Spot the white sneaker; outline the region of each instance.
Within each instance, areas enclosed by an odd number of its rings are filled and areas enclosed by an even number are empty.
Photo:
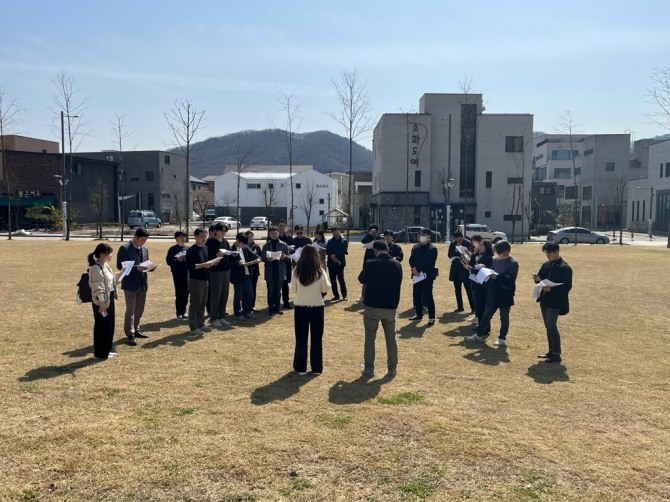
[[[188,332],[192,335],[194,335],[199,336],[204,334],[205,333],[201,330],[199,329],[195,329]]]
[[[494,343],[494,345],[502,346],[506,346],[506,340],[501,338],[497,338],[497,339]]]
[[[356,301],[359,303],[362,303],[364,301],[364,297],[363,296],[359,297]]]
[[[466,340],[471,341],[479,342],[483,342],[484,340],[484,339],[476,334],[474,334],[466,338]]]
[[[220,320],[216,319],[210,323],[210,326],[214,327],[219,328],[223,326]]]
[[[212,331],[213,327],[212,329],[211,325],[204,325],[199,328],[200,331],[205,332]]]
[[[229,326],[231,325],[228,321],[223,318],[221,318],[217,320],[220,324],[220,326]]]
[[[117,356],[118,354],[115,352],[109,352],[108,354],[108,358],[112,358]]]

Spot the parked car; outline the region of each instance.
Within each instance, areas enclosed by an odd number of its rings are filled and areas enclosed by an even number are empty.
[[[269,222],[267,217],[261,216],[257,216],[252,219],[249,226],[251,230],[258,229],[262,229],[266,230],[269,226]]]
[[[417,242],[417,237],[423,227],[419,226],[411,226],[407,227],[407,231],[403,229],[394,233],[394,242]],[[431,234],[431,240],[433,243],[440,242],[442,238],[440,233],[434,230],[430,230]],[[409,234],[409,239],[407,238],[407,234]]]
[[[205,210],[205,221],[213,221],[216,217],[216,209],[214,208],[208,208],[206,209]]]
[[[604,244],[609,244],[610,240],[608,236],[604,234],[592,231],[586,228],[580,227],[564,227],[560,229],[548,232],[547,237],[547,242],[557,242],[562,244],[575,243]]]
[[[153,227],[160,228],[162,223],[160,219],[153,211],[141,210],[131,210],[128,215],[127,222],[128,226],[132,229],[136,227],[142,227],[146,228]]]
[[[507,240],[507,235],[503,232],[496,231],[492,230],[489,226],[482,224],[467,224],[465,228],[466,232],[464,232],[463,225],[459,225],[456,229],[469,237],[478,234],[484,239],[490,240],[491,242],[495,243],[501,240]]]
[[[202,215],[198,214],[197,212],[193,211],[190,217],[190,220],[193,221],[199,221],[202,219]]]
[[[225,224],[229,229],[233,228],[237,228],[241,227],[241,223],[234,218],[230,216],[221,216],[214,219],[213,223],[220,223],[218,222]]]

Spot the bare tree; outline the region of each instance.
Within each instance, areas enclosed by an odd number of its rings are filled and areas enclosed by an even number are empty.
[[[191,215],[192,208],[190,204],[191,195],[190,172],[190,159],[192,142],[201,125],[205,111],[197,108],[190,99],[181,98],[176,100],[172,109],[165,113],[164,115],[170,129],[176,141],[177,146],[182,152],[186,158],[185,195],[185,219],[186,223],[185,227],[187,235],[189,234],[189,219]]]
[[[180,230],[182,227],[182,214],[180,210],[180,199],[181,197],[179,192],[175,192],[173,195],[175,203],[174,210],[175,208],[175,217],[177,225]],[[203,220],[204,222],[204,217]]]
[[[19,122],[19,117],[22,110],[18,105],[14,97],[8,94],[4,87],[0,86],[0,148],[1,152],[0,165],[0,172],[5,178],[7,194],[7,213],[8,235],[8,240],[12,240],[11,211],[11,198],[12,190],[10,184],[10,172],[6,157],[5,135],[14,130]]]
[[[223,194],[216,202],[217,205],[225,208],[226,212],[234,207],[237,203],[236,197],[234,193],[224,192]]]
[[[271,221],[271,209],[277,205],[278,199],[278,193],[274,182],[264,182],[261,187],[260,196],[260,200],[261,204],[265,207],[266,211],[266,215],[268,222]]]
[[[76,210],[72,206],[72,195],[75,188],[73,184],[73,150],[76,150],[88,133],[88,122],[84,121],[83,116],[87,108],[86,104],[87,98],[79,98],[80,90],[75,87],[76,83],[73,76],[63,71],[50,80],[56,89],[55,93],[52,97],[56,108],[51,110],[60,118],[61,141],[67,140],[69,156],[69,169],[65,170],[65,162],[62,163],[63,172],[61,173],[64,189],[67,189],[67,205],[68,209],[65,218],[66,234],[65,239],[69,241],[71,223]],[[64,160],[65,153],[63,150],[62,155]],[[58,130],[57,125],[53,128]],[[69,181],[69,190],[67,187]]]
[[[290,192],[290,204],[288,214],[289,228],[293,228],[294,210],[294,185],[292,176],[293,174],[293,157],[294,147],[293,143],[295,135],[299,130],[302,120],[299,114],[301,105],[295,103],[295,95],[291,94],[281,93],[279,100],[281,104],[283,113],[285,113],[285,126],[283,130],[289,168]]]
[[[318,190],[314,184],[310,181],[305,183],[305,186],[301,193],[298,207],[304,211],[307,219],[307,234],[309,235],[311,216],[314,207],[318,201]]]
[[[346,136],[349,141],[349,186],[347,240],[349,239],[353,206],[353,188],[354,184],[353,171],[353,144],[362,138],[364,134],[374,127],[374,119],[371,114],[372,110],[370,99],[365,84],[361,79],[360,72],[355,68],[351,70],[343,69],[338,80],[332,80],[340,109],[338,113],[330,113],[331,117],[344,128]]]
[[[117,174],[117,180],[121,185],[120,190],[117,190],[116,196],[120,229],[120,240],[123,241],[124,237],[124,220],[125,198],[125,189],[126,173],[123,168],[123,141],[130,136],[125,127],[125,115],[115,114],[115,119],[109,122],[113,138],[113,148],[118,156],[119,162]]]
[[[564,115],[559,119],[558,131],[568,137],[570,152],[569,156],[572,162],[572,168],[574,187],[573,224],[575,228],[574,241],[574,245],[577,245],[577,228],[579,225],[579,214],[580,210],[579,205],[579,189],[577,181],[575,153],[574,136],[579,125],[575,123],[575,122],[570,111],[566,111]]]
[[[521,134],[521,135],[509,140],[513,143],[506,146],[505,150],[511,152],[512,159],[515,165],[517,178],[520,182],[513,184],[512,205],[511,203],[512,229],[513,241],[515,238],[516,219],[521,214],[521,235],[523,241],[524,231],[524,216],[527,212],[526,209],[525,184],[526,164],[527,158],[526,154],[529,147],[532,148],[532,130],[530,135]],[[516,144],[519,140],[515,138],[520,138],[521,144]]]
[[[253,154],[253,147],[247,147],[244,142],[246,133],[241,133],[238,137],[235,143],[236,155],[237,178],[236,213],[236,219],[239,223],[241,221],[240,208],[240,190],[242,175],[249,167],[251,164],[251,158]]]
[[[214,195],[211,191],[207,190],[197,190],[193,199],[193,206],[195,207],[195,211],[199,214],[204,223],[206,216],[206,211],[208,207],[213,206],[214,200]]]
[[[647,96],[653,104],[657,107],[657,112],[646,114],[649,119],[664,128],[670,130],[670,65],[668,66],[655,68],[650,77],[652,85],[647,92]]]
[[[619,219],[619,241],[620,245],[623,245],[622,238],[624,222],[624,212],[627,189],[627,180],[624,176],[619,178],[608,180],[609,188]]]
[[[89,201],[92,205],[96,221],[96,231],[98,238],[102,239],[103,235],[103,226],[104,204],[108,194],[108,187],[99,177],[89,189]]]

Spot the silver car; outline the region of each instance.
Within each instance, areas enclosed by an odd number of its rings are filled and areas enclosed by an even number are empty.
[[[604,234],[592,231],[586,228],[580,227],[565,227],[560,229],[548,232],[547,239],[548,242],[555,242],[563,244],[574,243],[605,244],[609,244],[610,240],[608,236]]]

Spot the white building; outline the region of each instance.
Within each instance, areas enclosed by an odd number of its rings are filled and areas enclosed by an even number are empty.
[[[289,210],[291,199],[291,182],[293,186],[293,205],[294,209],[293,224],[309,225],[313,226],[323,221],[337,193],[337,186],[333,179],[311,168],[299,169],[290,176],[288,166],[270,166],[266,172],[262,166],[256,166],[244,172],[228,171],[216,178],[214,184],[216,207],[227,208],[232,216],[237,205],[238,179],[239,185],[240,220],[245,226],[254,216],[265,216],[275,223],[282,218],[286,219],[290,225]]]
[[[670,223],[670,140],[663,141],[652,141],[648,146],[648,173],[647,177],[631,179],[628,185],[627,228],[637,232],[648,232],[650,225],[653,231],[668,231]]]
[[[424,94],[419,103],[419,113],[403,114],[383,114],[373,133],[373,168],[371,208],[372,220],[384,228],[399,229],[406,225],[423,225],[448,234],[461,222],[487,224],[512,236],[513,227],[516,239],[527,233],[532,170],[532,138],[533,116],[529,114],[483,114],[482,94]],[[447,205],[451,211],[450,230],[447,230]]]

